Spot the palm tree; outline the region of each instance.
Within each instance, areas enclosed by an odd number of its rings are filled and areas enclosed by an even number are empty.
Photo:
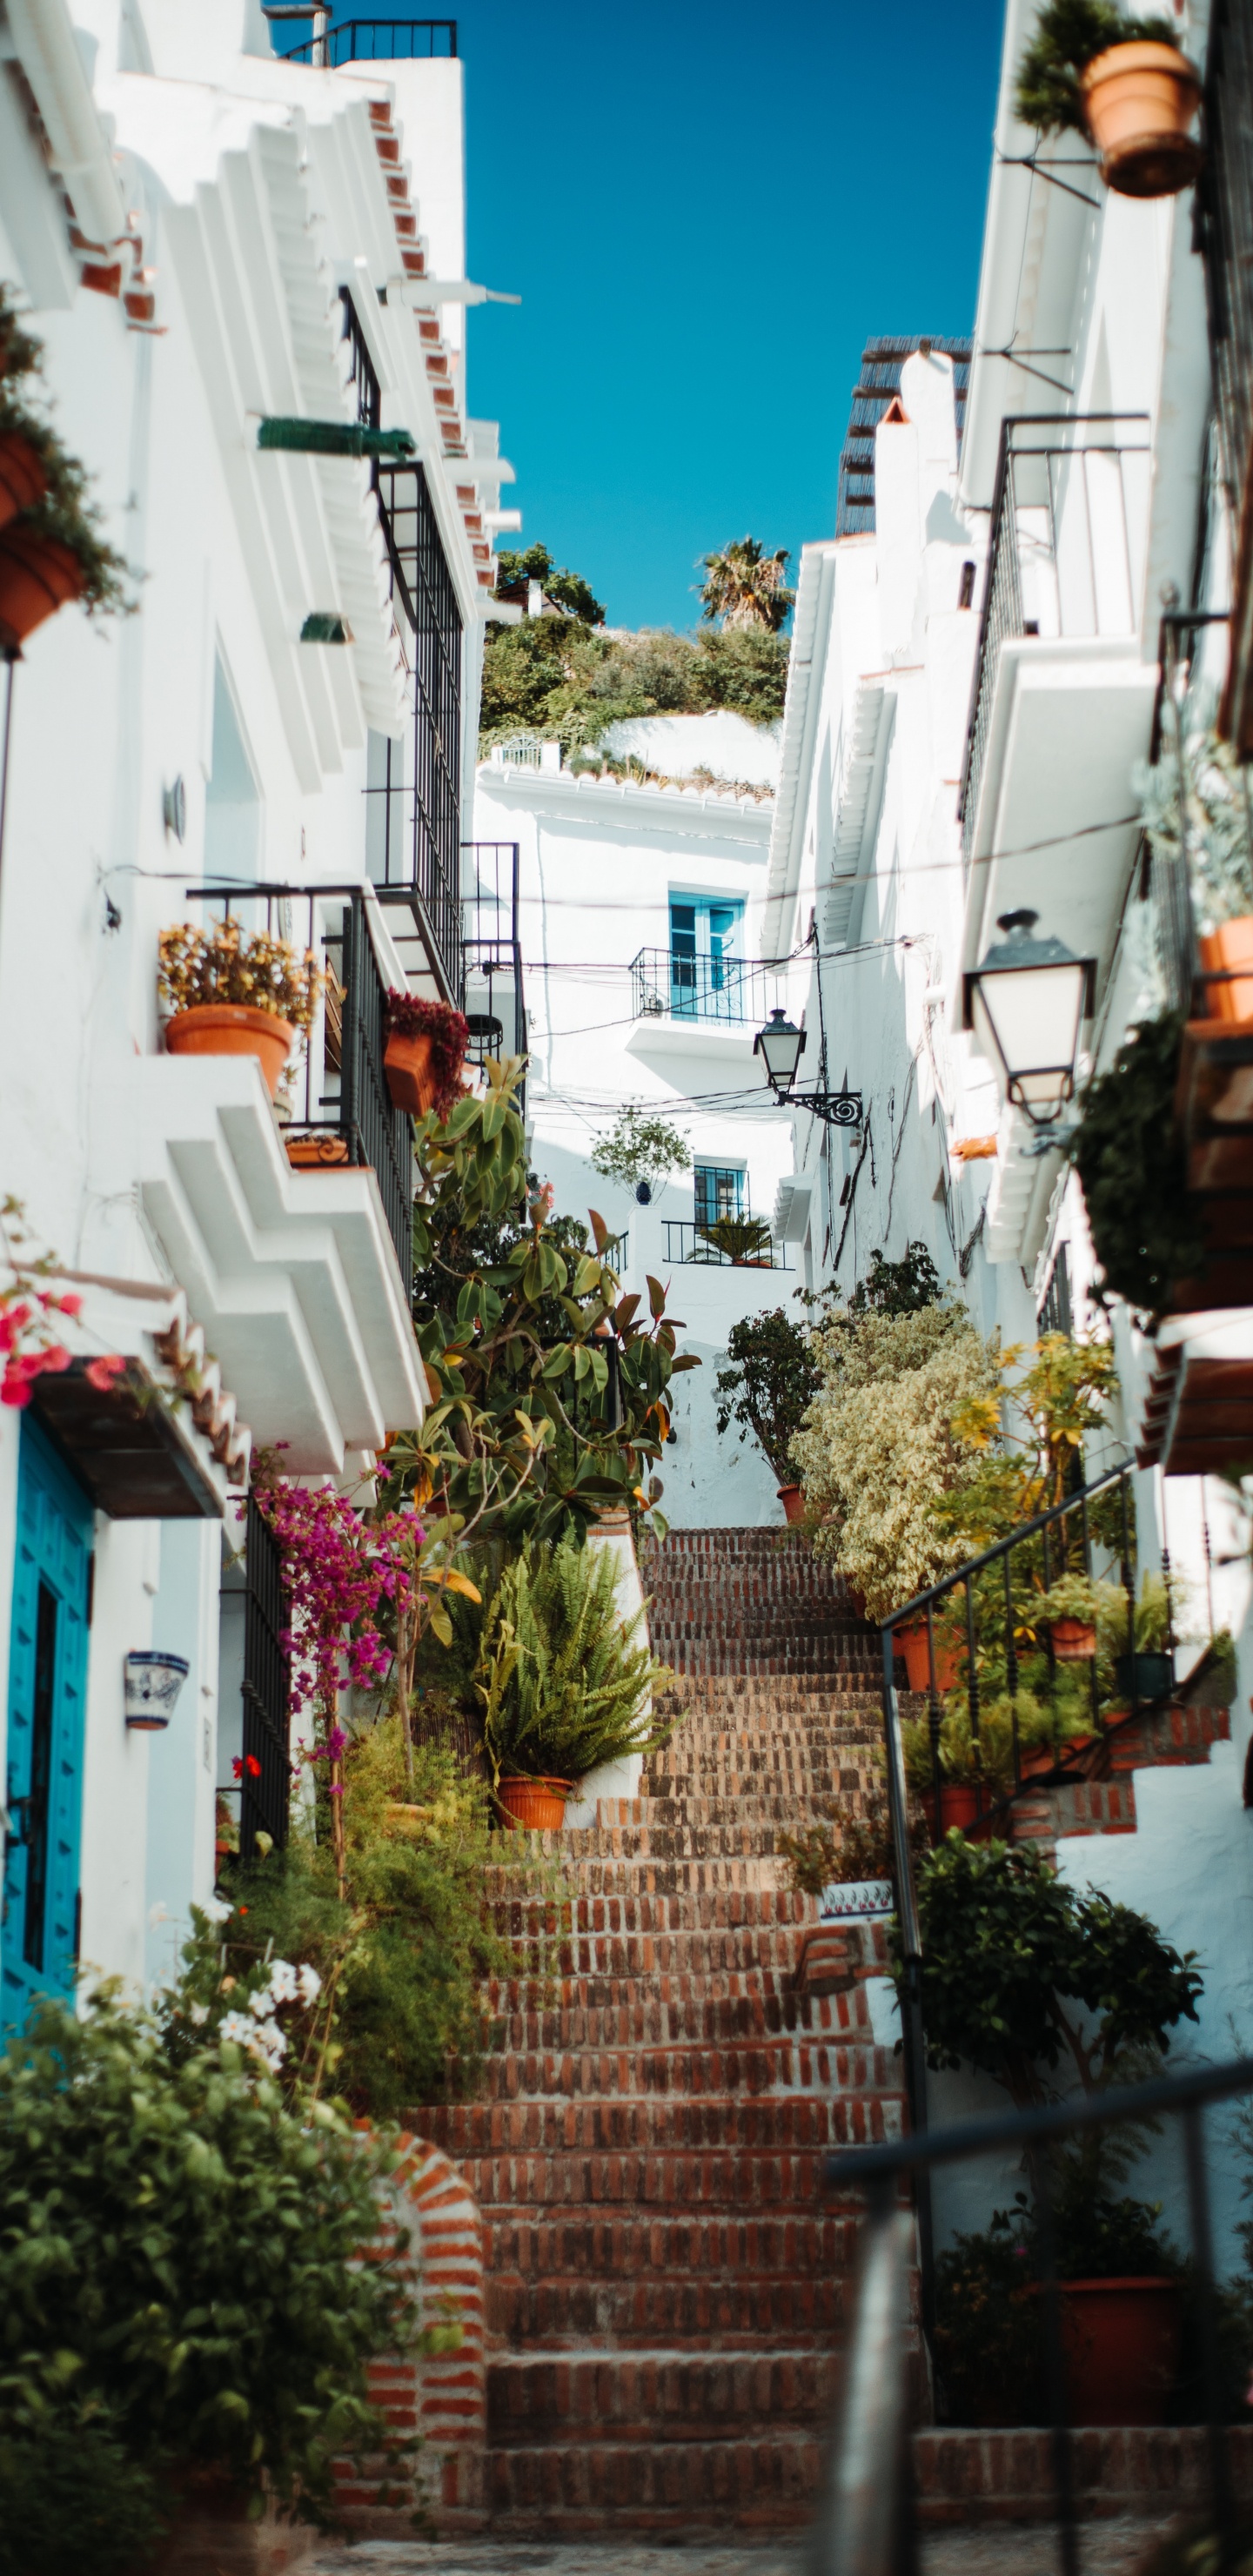
[[[777,633],[793,607],[795,593],[786,585],[785,572],[790,553],[786,548],[766,557],[759,542],[747,534],[744,539],[728,543],[721,552],[710,553],[697,561],[708,577],[701,588],[703,620],[723,619],[727,628],[757,628]]]

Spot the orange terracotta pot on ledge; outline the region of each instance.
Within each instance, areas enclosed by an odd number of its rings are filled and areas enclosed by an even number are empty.
[[[803,1491],[799,1484],[784,1484],[777,1488],[778,1497],[783,1506],[786,1523],[790,1526],[803,1522],[805,1506]]]
[[[575,1785],[571,1780],[541,1776],[510,1776],[500,1778],[497,1789],[497,1800],[508,1828],[535,1831],[558,1831],[563,1826],[565,1804]]]
[[[1204,157],[1201,145],[1188,132],[1200,102],[1201,84],[1195,65],[1172,43],[1135,41],[1112,46],[1088,63],[1079,80],[1087,128],[1101,157],[1101,175],[1112,191],[1137,198],[1157,198],[1176,194],[1194,180]]]
[[[387,1038],[384,1055],[384,1068],[393,1105],[414,1115],[423,1115],[435,1105],[435,1083],[430,1068],[432,1036],[428,1033],[408,1037],[395,1032]]]
[[[1210,1020],[1239,1021],[1253,1018],[1253,915],[1235,917],[1199,939],[1202,969],[1210,973],[1233,976],[1233,980],[1214,982],[1206,986],[1206,1012]],[[1248,967],[1248,978],[1234,979],[1233,970]]]
[[[174,1055],[219,1056],[255,1056],[260,1063],[270,1096],[274,1097],[297,1034],[293,1026],[271,1013],[249,1005],[217,1003],[195,1005],[174,1015],[165,1028],[167,1051]]]

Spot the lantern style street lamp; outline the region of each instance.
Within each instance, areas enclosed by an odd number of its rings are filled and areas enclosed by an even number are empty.
[[[804,1110],[827,1124],[848,1128],[859,1128],[862,1117],[862,1094],[849,1091],[831,1092],[819,1089],[798,1093],[792,1089],[806,1044],[806,1033],[789,1021],[783,1008],[773,1008],[766,1026],[756,1034],[753,1052],[764,1060],[768,1082],[781,1106]]]
[[[997,918],[1005,939],[991,946],[979,967],[964,976],[963,1027],[974,1032],[982,1051],[994,1065],[1010,1101],[1039,1129],[1055,1124],[1073,1094],[1082,1023],[1092,1014],[1096,960],[1077,958],[1060,939],[1033,936],[1038,914],[1023,908]]]

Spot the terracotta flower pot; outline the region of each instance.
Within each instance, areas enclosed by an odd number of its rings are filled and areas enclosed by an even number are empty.
[[[286,1137],[286,1150],[289,1163],[296,1169],[343,1167],[348,1163],[348,1145],[343,1137],[330,1132]]]
[[[434,1106],[436,1087],[430,1066],[433,1038],[428,1033],[410,1037],[392,1033],[385,1042],[384,1064],[390,1095],[394,1106],[416,1115],[423,1115]]]
[[[511,1830],[517,1827],[534,1831],[559,1831],[563,1825],[566,1800],[575,1785],[572,1781],[551,1777],[529,1777],[513,1776],[500,1778],[497,1791],[498,1803]]]
[[[1097,1634],[1095,1625],[1075,1618],[1061,1618],[1052,1620],[1051,1631],[1053,1650],[1056,1660],[1063,1662],[1089,1661],[1095,1656],[1097,1647]]]
[[[937,1804],[934,1790],[923,1790],[921,1801],[929,1833],[934,1837],[941,1827],[945,1834],[955,1826],[965,1833],[981,1819],[978,1793],[975,1783],[966,1781],[953,1781],[943,1783],[941,1811],[937,1818]],[[986,1816],[991,1800],[991,1793],[985,1788],[982,1800],[982,1814]]]
[[[0,641],[12,646],[20,644],[63,605],[81,596],[86,585],[84,571],[77,557],[64,545],[13,518],[0,532]]]
[[[805,1507],[803,1491],[799,1484],[783,1484],[777,1489],[778,1497],[783,1505],[786,1524],[795,1525],[803,1520]]]
[[[0,527],[6,525],[19,513],[28,509],[40,498],[46,487],[46,478],[42,463],[34,447],[17,431],[0,436]]]
[[[1199,939],[1202,968],[1216,974],[1243,966],[1249,969],[1249,978],[1207,985],[1207,1017],[1212,1020],[1237,1021],[1253,1018],[1253,915],[1235,917]]]
[[[931,1688],[926,1620],[919,1619],[893,1629],[894,1642],[906,1662],[908,1689],[926,1693]],[[938,1692],[943,1693],[954,1687],[959,1677],[959,1654],[957,1649],[936,1635],[934,1639],[935,1683]]]
[[[1201,83],[1193,63],[1174,45],[1139,40],[1110,47],[1089,63],[1079,79],[1085,118],[1101,160],[1101,174],[1112,191],[1139,198],[1156,198],[1177,193],[1194,179],[1203,159],[1202,147],[1188,133],[1200,101]]]
[[[258,1059],[271,1097],[275,1094],[296,1037],[295,1027],[271,1013],[250,1005],[219,1003],[195,1005],[175,1014],[166,1025],[166,1045],[170,1054],[204,1056],[253,1056]]]
[[[1069,2280],[1061,2283],[1062,2339],[1066,2373],[1068,2421],[1075,2426],[1150,2426],[1166,2422],[1168,2401],[1180,2371],[1181,2307],[1179,2284],[1167,2278],[1132,2277],[1107,2280]]]

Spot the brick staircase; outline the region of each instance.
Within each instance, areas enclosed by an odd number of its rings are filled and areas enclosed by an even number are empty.
[[[487,2240],[488,2490],[493,2523],[516,2532],[777,2527],[804,2520],[819,2475],[855,2220],[823,2201],[820,2168],[829,2147],[890,2132],[902,2117],[896,2059],[874,2045],[856,1957],[826,1992],[804,1990],[797,1968],[817,1902],[791,1891],[778,1842],[836,1794],[858,1812],[878,1724],[876,1636],[849,1611],[841,1586],[802,1545],[764,1529],[677,1532],[644,1569],[654,1649],[680,1676],[674,1704],[689,1711],[669,1747],[653,1757],[635,1801],[601,1802],[597,1826],[553,1838],[567,1887],[553,1963],[545,1958],[545,1907],[510,1892],[501,1913],[535,1967],[495,1993],[499,2025],[483,2100],[418,2112],[414,2125],[458,2162],[482,2203]]]

